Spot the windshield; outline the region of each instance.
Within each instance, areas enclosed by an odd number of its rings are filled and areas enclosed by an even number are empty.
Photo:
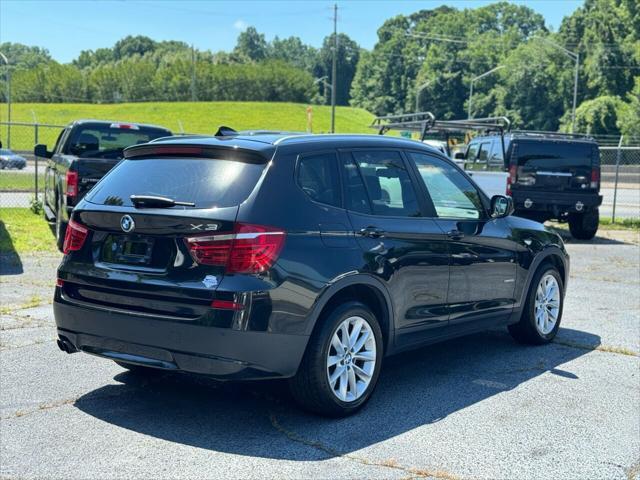
[[[90,192],[86,200],[92,203],[107,205],[132,206],[131,195],[166,197],[176,201],[194,203],[194,208],[207,208],[236,206],[246,199],[256,185],[266,164],[257,164],[225,159],[197,158],[146,158],[124,160],[108,173]],[[171,208],[186,208],[181,205]]]
[[[14,154],[11,150],[5,149],[0,149],[0,155],[14,155]]]
[[[157,128],[116,124],[87,124],[76,129],[67,143],[65,153],[75,155],[82,158],[102,158],[119,159],[123,157],[123,150],[127,147],[148,142],[154,139],[171,135],[169,131]]]

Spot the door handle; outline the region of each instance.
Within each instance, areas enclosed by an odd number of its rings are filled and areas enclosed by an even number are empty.
[[[455,229],[453,229],[448,232],[447,231],[447,236],[452,239],[460,239],[464,237],[464,233],[462,231]]]
[[[359,231],[360,235],[372,238],[379,238],[384,237],[385,233],[384,231],[376,227],[370,226],[363,228]]]

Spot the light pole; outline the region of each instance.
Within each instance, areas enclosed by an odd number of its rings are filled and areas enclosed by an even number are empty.
[[[332,77],[331,100],[331,133],[335,133],[335,119],[336,97],[335,85],[337,84],[336,80],[337,72],[338,39],[337,32],[337,14],[338,8],[337,4],[334,4],[334,15],[333,19],[334,27],[334,43],[332,61]]]
[[[572,109],[572,133],[576,133],[575,132],[576,108],[577,100],[578,76],[579,72],[579,53],[573,52],[560,45],[555,43],[548,39],[543,37],[534,37],[559,50],[567,56],[575,61],[574,76],[573,108]]]
[[[421,93],[424,89],[430,85],[431,81],[427,81],[418,87],[416,91],[415,109],[415,113],[419,111],[419,98]]]
[[[472,78],[470,84],[470,90],[468,104],[468,119],[470,120],[472,117],[472,106],[473,88],[474,82],[487,76],[505,67],[500,65],[482,74]]]
[[[10,148],[11,144],[11,108],[11,75],[8,58],[0,51],[0,58],[2,58],[6,66],[7,70],[6,76],[7,80],[7,142],[7,148]]]

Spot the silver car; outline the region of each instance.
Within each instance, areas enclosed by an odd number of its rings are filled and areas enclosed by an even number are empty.
[[[26,159],[19,155],[8,149],[0,149],[0,169],[12,168],[23,169],[26,167]]]

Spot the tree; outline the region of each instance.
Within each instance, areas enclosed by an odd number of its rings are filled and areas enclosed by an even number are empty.
[[[640,76],[635,77],[635,85],[633,90],[627,95],[628,103],[620,103],[618,115],[618,127],[627,140],[629,142],[640,143]]]
[[[7,58],[12,68],[33,68],[52,61],[51,57],[47,49],[33,46],[29,46],[18,43],[6,42],[0,44],[0,50]]]
[[[148,37],[144,36],[128,36],[116,42],[113,48],[113,56],[116,61],[136,55],[142,56],[146,54],[151,53],[156,49],[157,43]]]
[[[241,57],[245,57],[250,61],[256,62],[264,60],[267,58],[267,43],[265,39],[264,34],[260,34],[254,27],[248,27],[245,31],[241,32],[239,36],[233,52]]]
[[[315,72],[319,77],[324,76],[328,76],[328,82],[334,84],[336,89],[336,104],[341,105],[348,105],[350,98],[350,90],[360,56],[360,48],[356,42],[351,39],[347,34],[338,33],[337,64],[337,76],[335,80],[331,78],[332,70],[333,53],[335,42],[335,36],[332,34],[324,38],[323,44],[319,52],[318,67]],[[330,91],[327,89],[325,103],[330,103]]]
[[[307,71],[311,73],[318,62],[318,51],[314,48],[303,43],[299,37],[292,36],[281,40],[277,35],[268,46],[268,58],[276,60],[280,60]]]
[[[601,134],[616,134],[620,133],[618,126],[618,112],[621,106],[621,99],[616,96],[602,96],[591,100],[587,100],[580,104],[576,111],[576,132],[585,133],[596,135]],[[571,131],[571,111],[567,111],[563,117],[561,130],[566,131]]]

